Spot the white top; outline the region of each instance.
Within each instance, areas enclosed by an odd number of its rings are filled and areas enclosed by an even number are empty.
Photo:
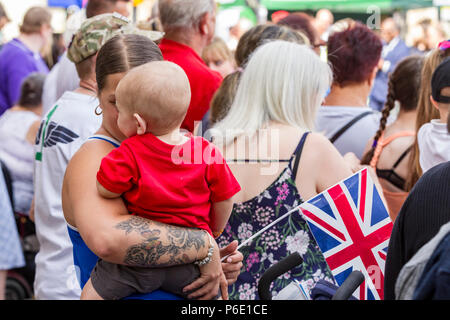
[[[35,258],[36,266],[36,273],[34,285],[34,292],[37,299],[79,299],[81,292],[76,276],[73,258],[73,248],[68,234],[67,225],[63,213],[61,199],[62,184],[66,168],[69,161],[85,140],[100,128],[102,116],[96,116],[94,112],[99,103],[98,98],[73,92],[65,92],[55,105],[43,118],[37,139],[35,169],[35,216],[36,232],[40,245],[40,250]]]
[[[50,72],[46,77],[43,88],[42,100],[43,108],[43,114],[46,114],[49,110],[62,95],[67,91],[72,91],[76,89],[79,85],[80,80],[77,73],[76,68],[74,63],[70,61],[67,57],[67,53],[64,53],[61,57],[59,61],[53,67]]]
[[[353,152],[360,160],[362,158],[367,142],[374,136],[379,127],[379,123],[381,115],[380,113],[374,111],[374,113],[366,116],[358,121],[335,141],[334,145],[339,151],[343,155],[349,152]],[[336,133],[343,127],[353,119],[360,114],[372,110],[368,107],[356,107],[334,106],[323,106],[319,108],[316,120],[316,129],[330,139]]]
[[[31,111],[15,111],[7,110],[0,118],[0,158],[4,163],[11,174],[14,200],[14,211],[28,215],[33,197],[33,174],[34,152],[33,145],[26,140],[26,136],[32,124],[41,118]]]
[[[431,168],[441,163],[450,161],[450,135],[447,130],[447,123],[442,123],[437,119],[433,119],[430,123],[426,123],[419,129],[418,134],[419,159],[421,168],[424,173]]]

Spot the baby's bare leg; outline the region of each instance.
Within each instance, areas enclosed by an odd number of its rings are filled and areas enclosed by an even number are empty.
[[[88,281],[85,285],[81,294],[81,300],[104,300],[97,292],[93,286],[90,277]]]

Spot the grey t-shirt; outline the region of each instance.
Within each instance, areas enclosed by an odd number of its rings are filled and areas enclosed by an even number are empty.
[[[373,114],[368,115],[358,121],[354,124],[334,142],[334,145],[342,155],[344,155],[349,152],[353,152],[360,160],[362,156],[367,143],[375,134],[379,127],[379,123],[381,115],[379,112],[373,111]],[[322,106],[319,109],[316,121],[316,129],[325,135],[329,139],[349,122],[360,114],[372,110],[368,107],[356,107],[334,106]]]

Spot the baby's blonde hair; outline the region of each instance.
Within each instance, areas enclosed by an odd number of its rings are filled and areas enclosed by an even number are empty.
[[[191,94],[189,81],[183,69],[171,62],[165,61],[154,61],[135,68],[129,71],[120,82],[116,90],[116,99],[120,107],[125,108],[132,114],[137,113],[147,122],[148,131],[157,136],[169,133],[179,127],[184,119],[190,103]]]

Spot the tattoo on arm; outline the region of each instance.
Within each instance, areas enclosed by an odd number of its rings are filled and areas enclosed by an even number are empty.
[[[144,239],[140,244],[134,245],[127,249],[124,261],[125,265],[140,267],[162,267],[190,263],[192,261],[186,253],[186,251],[193,250],[197,251],[210,245],[204,240],[204,231],[197,229],[167,225],[132,215],[129,219],[120,223],[115,226],[115,229],[124,230],[126,235],[132,232],[136,232],[141,235]],[[167,234],[167,240],[164,245],[160,239],[162,229],[165,229]]]

